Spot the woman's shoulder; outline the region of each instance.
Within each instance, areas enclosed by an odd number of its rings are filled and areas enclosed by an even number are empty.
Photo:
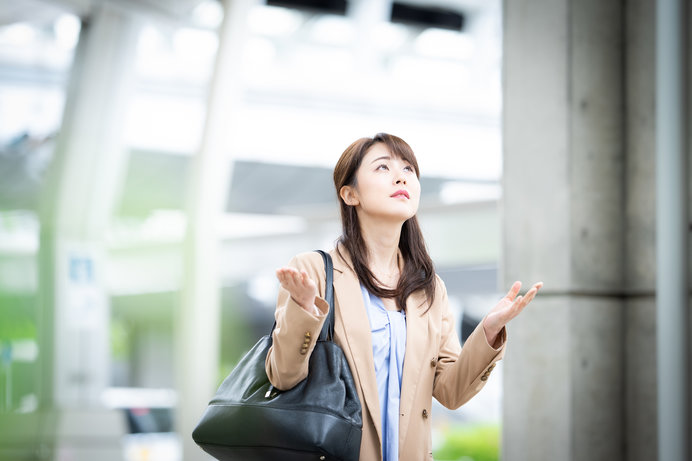
[[[316,251],[306,251],[295,254],[288,264],[294,264],[298,266],[317,266],[318,261],[321,265],[323,260],[320,253]]]
[[[446,286],[443,279],[436,273],[434,275],[434,299],[432,304],[429,310],[432,312],[436,312],[444,310],[446,303],[448,302],[447,297],[447,293]]]
[[[434,281],[435,289],[435,296],[442,296],[442,295],[446,296],[446,286],[443,279],[435,272],[434,275],[435,283]]]

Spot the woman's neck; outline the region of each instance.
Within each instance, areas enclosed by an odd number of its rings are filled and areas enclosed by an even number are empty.
[[[401,232],[402,223],[373,222],[363,219],[360,223],[362,236],[368,250],[368,267],[381,282],[387,285],[393,283],[395,287],[398,280],[398,249]]]

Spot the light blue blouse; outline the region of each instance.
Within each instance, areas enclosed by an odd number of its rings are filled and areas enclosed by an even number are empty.
[[[406,343],[406,320],[404,312],[390,311],[385,308],[381,299],[369,292],[361,284],[361,289],[371,328],[374,362],[381,414],[381,425],[383,437],[383,461],[398,461],[399,433],[399,408],[402,376]]]

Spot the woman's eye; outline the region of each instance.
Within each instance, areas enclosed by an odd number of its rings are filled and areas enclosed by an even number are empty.
[[[403,169],[410,172],[413,172],[414,171],[412,166],[407,166]]]
[[[379,165],[376,169],[378,170],[383,169],[388,170],[388,166],[386,164],[383,164]]]

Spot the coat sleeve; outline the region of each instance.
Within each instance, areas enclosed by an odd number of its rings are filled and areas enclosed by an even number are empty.
[[[469,400],[481,390],[495,365],[504,355],[506,340],[506,327],[500,332],[501,342],[499,349],[493,348],[487,341],[481,321],[465,342],[462,348],[454,326],[454,319],[449,308],[446,289],[442,280],[438,278],[438,290],[435,296],[440,296],[439,301],[442,309],[441,322],[441,337],[433,387],[433,396],[444,406],[451,409],[458,408]]]
[[[280,286],[275,313],[276,326],[273,331],[272,337],[273,343],[267,354],[265,361],[265,369],[270,382],[276,388],[282,390],[290,389],[300,382],[307,376],[309,359],[329,310],[329,304],[324,300],[325,272],[322,258],[317,252],[297,255],[287,265],[300,270],[305,270],[318,287],[319,296],[315,297],[315,304],[320,312],[317,316],[306,311],[292,299],[288,291]]]

